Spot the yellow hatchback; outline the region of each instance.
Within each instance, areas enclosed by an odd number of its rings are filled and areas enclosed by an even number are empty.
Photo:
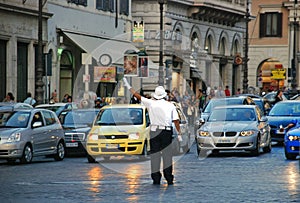
[[[102,107],[95,120],[87,139],[86,148],[88,154],[87,158],[90,163],[96,162],[96,159],[101,157],[108,161],[111,156],[126,155],[140,155],[139,158],[147,158],[150,146],[149,142],[150,138],[150,119],[147,110],[144,105],[136,104],[115,104]]]

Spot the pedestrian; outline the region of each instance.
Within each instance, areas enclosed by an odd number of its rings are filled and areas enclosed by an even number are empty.
[[[231,94],[230,93],[229,86],[226,86],[224,92],[225,92],[225,96],[229,97]]]
[[[27,97],[24,101],[24,103],[26,103],[32,106],[34,106],[36,103],[36,101],[33,97],[32,99],[32,95],[29,91],[27,94]]]
[[[160,184],[162,176],[160,170],[161,160],[161,156],[163,160],[163,173],[164,177],[167,181],[168,185],[172,185],[174,177],[173,174],[172,151],[172,147],[171,147],[173,131],[172,126],[173,121],[179,137],[181,136],[179,121],[179,116],[174,105],[170,102],[165,100],[167,94],[163,86],[159,86],[155,88],[155,93],[152,95],[153,99],[149,99],[142,96],[133,89],[128,82],[126,78],[123,78],[123,82],[125,87],[139,100],[145,105],[148,110],[151,124],[150,125],[150,146],[151,168],[151,177],[153,181],[153,184],[158,185]]]
[[[241,94],[241,90],[242,89],[238,88],[236,94],[237,95]]]
[[[215,96],[218,98],[225,97],[226,96],[224,91],[220,85],[218,89],[216,92]]]
[[[283,92],[280,90],[278,90],[276,94],[275,99],[273,105],[274,105],[278,102],[283,100],[283,96],[282,98]]]
[[[63,98],[62,102],[65,103],[69,102],[68,101],[69,94],[66,93]]]
[[[67,103],[72,103],[73,99],[72,101],[72,96],[70,94],[67,99]]]
[[[8,102],[12,103],[16,101],[13,100],[15,99],[12,93],[10,92],[8,92],[6,96],[3,100],[3,102]]]

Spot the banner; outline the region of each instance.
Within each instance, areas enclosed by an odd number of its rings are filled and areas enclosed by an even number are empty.
[[[138,55],[136,54],[126,54],[128,55],[124,55],[124,75],[138,76],[136,75],[138,75],[137,70],[137,65]]]
[[[116,82],[116,67],[107,67],[95,66],[94,69],[94,82]]]
[[[133,36],[133,42],[144,42],[144,25],[143,21],[139,22],[141,23],[134,21],[133,32],[132,30]]]
[[[148,56],[139,56],[138,59],[138,76],[141,77],[147,77],[149,76],[149,72],[148,61],[149,60]]]

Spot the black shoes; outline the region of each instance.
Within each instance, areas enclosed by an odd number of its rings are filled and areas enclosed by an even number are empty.
[[[160,185],[160,182],[158,181],[153,181],[153,185]]]
[[[168,181],[168,185],[173,185],[173,181]]]

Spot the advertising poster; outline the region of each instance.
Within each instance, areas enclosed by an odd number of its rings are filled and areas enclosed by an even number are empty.
[[[116,67],[107,67],[95,66],[94,69],[94,82],[116,82]]]
[[[137,67],[138,57],[136,54],[128,54],[124,56],[124,75],[136,76],[138,75],[137,71]]]
[[[148,60],[148,56],[140,56],[138,59],[138,76],[141,77],[148,77],[149,75]]]

